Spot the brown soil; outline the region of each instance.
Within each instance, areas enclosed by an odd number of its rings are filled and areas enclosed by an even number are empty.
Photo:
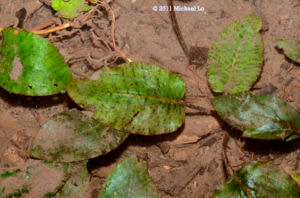
[[[175,5],[196,6],[204,7],[205,12],[177,12],[177,18],[184,37],[189,48],[193,46],[190,59],[194,65],[190,65],[174,33],[168,12],[152,11],[153,6],[167,6],[167,1],[156,0],[152,1],[140,0],[120,0],[110,1],[110,6],[117,18],[113,24],[111,12],[108,5],[97,6],[73,20],[62,19],[49,6],[50,1],[44,0],[0,0],[0,27],[12,26],[31,30],[43,24],[52,19],[55,23],[47,28],[71,22],[71,27],[64,30],[48,34],[44,36],[58,48],[70,66],[75,78],[80,78],[90,75],[102,67],[109,65],[117,65],[123,62],[126,56],[135,61],[142,61],[158,64],[182,76],[187,84],[187,90],[186,97],[195,101],[198,105],[211,109],[209,99],[214,97],[207,83],[206,68],[200,65],[205,61],[205,54],[218,34],[225,26],[242,17],[252,13],[260,14],[264,22],[263,32],[264,46],[264,65],[260,78],[253,88],[253,92],[257,94],[269,94],[282,98],[300,112],[300,67],[286,58],[280,51],[275,48],[275,40],[279,38],[286,38],[300,40],[300,0],[276,0],[272,1],[262,0],[237,0],[233,1],[223,0],[209,0],[175,1]],[[88,164],[91,177],[92,197],[96,198],[106,178],[116,165],[127,156],[136,155],[147,162],[149,172],[152,177],[162,198],[205,197],[211,197],[214,190],[227,179],[223,167],[222,144],[225,132],[228,131],[230,136],[226,151],[231,165],[234,169],[238,169],[244,164],[253,160],[264,161],[270,161],[289,173],[300,172],[300,140],[285,143],[280,141],[260,141],[241,138],[239,132],[232,129],[215,116],[199,115],[197,111],[186,109],[187,114],[185,124],[181,129],[174,133],[166,135],[147,137],[133,135],[116,150],[106,155],[90,160]],[[76,106],[67,96],[63,94],[47,97],[27,97],[10,94],[0,89],[0,167],[10,167],[22,165],[28,158],[25,152],[31,139],[35,137],[41,126],[53,115]],[[112,23],[114,27],[116,44],[119,49],[113,47]],[[198,60],[193,54],[201,54]]]

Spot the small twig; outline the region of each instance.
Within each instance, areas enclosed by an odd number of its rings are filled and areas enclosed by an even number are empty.
[[[210,115],[214,114],[214,111],[212,111],[203,107],[193,104],[182,101],[180,102],[178,102],[178,104],[188,107],[192,109],[198,110],[199,111],[203,114],[206,115]]]
[[[228,176],[233,176],[234,174],[233,168],[232,167],[228,159],[227,152],[226,153],[228,141],[229,139],[229,135],[227,131],[225,131],[225,133],[222,146],[223,146],[223,156],[224,166],[226,178],[227,180]]]
[[[57,31],[68,28],[69,26],[70,28],[70,24],[69,23],[65,23],[67,24],[62,25],[52,28],[44,30],[39,30],[31,31],[32,33],[39,34],[46,34]]]
[[[185,41],[183,37],[178,23],[174,9],[174,7],[173,0],[169,0],[169,7],[171,7],[170,14],[171,19],[174,31],[175,31],[177,38],[186,56],[190,63],[190,60],[189,51]]]
[[[41,30],[55,23],[55,18],[52,18],[52,19],[43,24],[39,26],[34,28],[34,29],[31,30],[31,32]]]

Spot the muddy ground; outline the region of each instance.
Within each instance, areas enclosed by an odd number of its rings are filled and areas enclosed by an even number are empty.
[[[55,21],[49,28],[69,22],[72,26],[65,30],[43,35],[56,46],[63,55],[71,68],[74,78],[81,78],[89,75],[107,65],[117,65],[124,62],[124,55],[135,61],[143,61],[158,64],[179,74],[186,80],[187,86],[186,98],[193,99],[196,104],[212,109],[209,100],[214,96],[207,84],[205,65],[190,65],[174,33],[168,12],[160,11],[153,11],[153,6],[166,6],[168,1],[160,0],[147,1],[143,0],[117,0],[108,2],[117,20],[113,23],[111,11],[107,5],[96,6],[89,12],[82,14],[74,20],[61,19],[58,14],[49,7],[49,0],[0,0],[0,27],[12,26],[31,30],[51,20]],[[222,144],[225,132],[228,131],[230,136],[227,151],[229,160],[232,167],[237,170],[244,164],[252,160],[269,161],[279,166],[288,173],[300,172],[300,140],[286,143],[279,141],[260,141],[241,138],[240,132],[233,129],[214,116],[208,116],[202,115],[193,110],[187,109],[186,123],[176,132],[166,135],[147,137],[133,135],[116,150],[108,154],[89,161],[90,182],[93,190],[92,197],[96,198],[106,178],[119,161],[130,155],[136,155],[147,162],[149,172],[153,179],[162,198],[204,197],[211,197],[213,191],[225,181],[222,156],[223,149]],[[188,6],[202,6],[205,11],[193,12],[177,12],[178,22],[188,46],[209,48],[218,34],[225,26],[242,17],[252,13],[259,14],[264,22],[263,34],[264,46],[264,65],[260,78],[251,90],[256,94],[268,94],[279,97],[289,103],[299,112],[300,108],[300,66],[285,58],[283,54],[275,48],[275,39],[282,38],[300,40],[300,0],[231,0],[196,0],[184,2],[175,0],[175,5]],[[78,108],[66,95],[62,94],[49,97],[28,97],[14,95],[0,89],[0,167],[8,167],[22,165],[28,158],[24,151],[32,138],[36,135],[41,125],[53,115],[71,108]],[[115,28],[115,38],[119,51],[112,47],[112,24]]]

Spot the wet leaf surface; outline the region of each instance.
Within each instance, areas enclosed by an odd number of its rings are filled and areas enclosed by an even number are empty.
[[[213,44],[209,51],[207,64],[208,70],[207,74],[209,83],[214,92],[236,93],[249,90],[260,74],[263,58],[263,41],[259,31],[261,29],[262,23],[260,17],[255,15],[250,15],[236,21],[225,28],[219,35]]]
[[[185,91],[185,82],[179,77],[155,65],[143,63],[126,63],[117,68],[107,67],[103,69],[99,77],[94,80],[90,79],[74,80],[69,84],[68,93],[75,102],[82,107],[91,109],[96,113],[92,116],[105,125],[109,126],[118,130],[136,134],[151,135],[168,133],[176,131],[183,123],[185,118],[184,108],[179,103],[184,95]]]
[[[280,99],[276,97],[265,95],[252,95],[249,93],[240,93],[238,94],[217,97],[212,100],[212,103],[219,116],[232,126],[242,131],[244,137],[259,139],[277,139],[290,140],[300,137],[295,133],[299,134],[300,128],[300,117],[299,113],[286,103]]]
[[[283,40],[281,39],[276,41],[278,47],[282,49],[283,49],[285,55],[292,60],[296,62],[300,63],[300,42],[295,40]]]
[[[12,29],[12,28],[3,29],[3,38],[0,53],[0,85],[8,91],[14,93],[34,96],[41,95],[49,95],[61,92],[66,90],[67,85],[70,81],[72,77],[71,73],[63,58],[52,44],[45,39],[32,33],[21,30]]]
[[[228,182],[219,189],[215,191],[213,198],[231,198],[235,197],[246,198],[275,198],[273,197],[282,198],[300,198],[300,190],[297,184],[289,175],[282,171],[277,167],[273,165],[269,164],[260,164],[256,162],[252,162],[236,172],[234,177],[229,180]]]
[[[52,8],[56,10],[60,13],[62,17],[67,18],[74,18],[78,16],[81,12],[90,10],[91,8],[87,3],[85,0],[71,0],[67,1],[63,0],[52,0]]]
[[[159,198],[154,184],[152,180],[147,171],[146,164],[142,161],[138,162],[136,157],[129,157],[120,163],[113,171],[108,177],[106,183],[105,183],[100,195],[99,198],[140,198]]]
[[[34,160],[29,160],[24,166],[16,168],[1,168],[0,171],[0,197],[10,198],[17,197],[27,198],[36,197],[46,197],[49,195],[53,195],[63,186],[65,181],[69,176],[68,169],[70,169],[70,165],[66,164],[58,163],[53,163]]]
[[[27,152],[32,156],[36,158],[52,161],[58,161],[69,162],[85,160],[87,159],[96,157],[109,152],[117,147],[128,137],[128,133],[121,132],[102,125],[97,121],[88,117],[79,111],[74,109],[54,116],[47,122],[43,126],[36,137],[32,142]]]

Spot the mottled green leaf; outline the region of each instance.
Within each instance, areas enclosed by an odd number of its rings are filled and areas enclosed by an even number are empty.
[[[34,96],[39,95],[49,95],[65,91],[68,84],[72,77],[71,73],[63,58],[52,44],[45,39],[32,33],[21,30],[12,29],[12,28],[3,29],[3,38],[0,53],[0,86],[12,93],[28,95]]]
[[[300,63],[300,41],[292,40],[283,40],[281,39],[276,41],[278,47],[282,49],[283,49],[285,55],[292,60],[296,62]]]
[[[300,191],[299,187],[295,181],[289,175],[282,171],[277,167],[273,165],[264,163],[265,164],[260,164],[256,162],[252,162],[241,169],[235,173],[233,178],[232,178],[224,185],[220,189],[216,190],[213,197],[216,198],[276,198],[300,198]]]
[[[290,140],[300,137],[297,135],[300,131],[300,117],[299,113],[286,103],[280,99],[276,97],[265,95],[252,95],[249,93],[240,93],[231,95],[217,97],[212,100],[212,104],[217,112],[227,123],[243,132],[243,136],[246,137],[260,139],[277,139]]]
[[[207,67],[208,71],[207,73],[210,86],[214,92],[236,93],[249,90],[260,74],[263,58],[263,41],[259,31],[261,28],[261,20],[259,16],[254,15],[250,15],[236,21],[225,28],[220,34],[209,50]]]
[[[63,0],[52,0],[52,8],[59,12],[64,18],[74,18],[78,16],[82,12],[90,10],[91,8],[92,7],[88,6],[86,0],[67,0],[69,1]]]
[[[159,198],[157,193],[156,188],[152,180],[147,171],[146,165],[143,161],[139,162],[137,161],[136,157],[129,157],[120,163],[113,171],[108,177],[106,182],[104,185],[99,198]]]
[[[112,129],[109,128],[102,125],[97,121],[90,118],[79,111],[74,109],[70,111],[61,113],[52,117],[49,121],[45,123],[29,147],[28,152],[30,155],[36,158],[52,161],[59,161],[66,162],[79,161],[95,157],[109,152],[117,147],[127,138],[129,134]]]
[[[63,187],[54,197],[57,198],[90,198],[91,196],[91,191],[89,183],[89,176],[86,164],[86,162],[81,162],[77,163],[72,163],[72,170],[69,172],[70,176],[69,178]]]
[[[0,168],[0,175],[8,173],[6,172],[16,173],[4,178],[1,176],[0,181],[1,197],[6,198],[16,198],[14,197],[30,198],[37,197],[42,198],[50,194],[54,194],[60,189],[64,186],[65,180],[69,177],[69,173],[70,165],[66,164],[58,163],[53,163],[45,162],[34,160],[29,160],[24,166],[15,168]]]
[[[103,124],[119,130],[131,133],[146,135],[162,134],[172,132],[176,130],[183,124],[185,117],[184,108],[179,103],[184,95],[185,91],[185,82],[179,77],[155,65],[143,63],[126,63],[117,68],[107,67],[103,69],[99,77],[95,77],[96,80],[89,79],[77,80],[73,80],[68,87],[68,93],[73,100],[82,107],[92,109],[95,113],[93,117],[98,120]]]

